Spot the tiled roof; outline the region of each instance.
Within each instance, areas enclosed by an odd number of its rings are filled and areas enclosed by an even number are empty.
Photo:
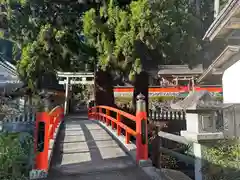
[[[203,38],[203,40],[205,40],[209,39],[211,42],[216,35],[216,32],[217,30],[219,34],[219,31],[227,24],[230,17],[239,10],[239,6],[240,6],[239,0],[229,0],[225,5],[225,7],[224,7],[216,18],[210,26],[208,30],[206,32]],[[210,37],[213,36],[215,36],[214,37]]]
[[[202,64],[200,64],[196,66],[191,69],[187,66],[189,65],[161,65],[157,68],[159,68],[158,74],[175,74],[179,75],[183,74],[181,75],[192,74],[202,74],[203,72],[203,68]]]

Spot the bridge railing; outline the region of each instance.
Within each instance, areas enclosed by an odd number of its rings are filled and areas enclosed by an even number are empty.
[[[141,160],[147,160],[148,158],[148,143],[147,122],[147,116],[145,103],[144,96],[140,94],[138,97],[137,106],[137,111],[135,116],[118,109],[106,106],[96,106],[88,109],[88,115],[89,119],[92,119],[101,121],[107,125],[107,127],[111,125],[112,129],[116,130],[119,137],[122,133],[122,129],[124,129],[125,133],[125,143],[128,144],[130,143],[130,137],[132,136],[136,138],[136,161],[138,162]],[[136,127],[129,127],[123,119],[127,119],[132,122],[132,124]]]
[[[63,108],[59,106],[56,107],[49,112],[50,119],[49,134],[49,139],[53,139],[54,137],[54,133],[55,133],[58,126],[63,117]]]
[[[123,128],[125,131],[125,143],[128,144],[129,144],[130,140],[130,136],[132,136],[136,137],[137,133],[136,130],[132,129],[122,122],[123,117],[128,119],[129,120],[134,122],[135,124],[136,122],[136,116],[134,116],[118,109],[106,106],[97,106],[90,109],[89,110],[89,118],[92,119],[96,119],[106,123],[107,126],[111,125],[113,130],[114,129],[116,128],[117,132],[117,135],[120,136]],[[114,116],[112,112],[114,112],[115,116],[116,117],[111,117]]]
[[[64,111],[62,107],[61,106],[57,106],[49,112],[37,112],[36,115],[36,123],[35,134],[34,141],[35,139],[34,147],[34,151],[36,155],[35,160],[35,165],[34,169],[30,172],[30,179],[44,178],[47,177],[48,171],[52,156],[53,150],[55,143],[55,141],[59,131],[59,127],[62,121],[64,115]]]

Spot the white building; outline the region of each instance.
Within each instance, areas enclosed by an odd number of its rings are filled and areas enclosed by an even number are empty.
[[[223,93],[223,99],[224,103],[240,103],[240,0],[229,0],[225,7],[223,8],[207,31],[203,39],[210,42],[214,46],[214,50],[210,49],[208,56],[214,57],[212,54],[217,53],[212,63],[208,67],[198,79],[197,82],[199,83],[205,81],[208,79],[216,79],[216,81],[222,79]]]

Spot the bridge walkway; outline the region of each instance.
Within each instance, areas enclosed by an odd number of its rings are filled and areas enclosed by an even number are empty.
[[[64,122],[61,127],[60,132],[56,140],[56,145],[54,149],[52,162],[50,167],[48,179],[55,180],[79,180],[77,179],[86,180],[135,180],[139,179],[150,180],[150,177],[145,174],[135,163],[131,158],[118,144],[96,121],[88,120],[87,115],[81,114],[74,115],[70,115],[64,118]]]

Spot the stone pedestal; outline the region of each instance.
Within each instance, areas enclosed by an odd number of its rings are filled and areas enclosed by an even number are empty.
[[[189,130],[185,131],[181,131],[181,135],[191,142],[193,142],[192,146],[192,150],[195,157],[195,165],[194,163],[195,169],[195,180],[204,180],[202,172],[202,167],[203,169],[204,165],[203,161],[205,160],[203,154],[206,143],[211,144],[209,143],[213,143],[217,140],[223,139],[224,137],[223,132],[208,133],[208,132],[203,133],[193,132],[189,132]]]
[[[213,143],[217,140],[225,138],[223,132],[219,132],[216,125],[216,119],[212,110],[199,111],[195,110],[197,111],[192,111],[192,113],[187,113],[186,116],[187,130],[185,131],[181,131],[181,135],[191,142],[193,142],[193,153],[195,157],[195,180],[203,180],[202,169],[204,165],[203,164],[204,156],[203,158],[204,144],[209,143]]]

